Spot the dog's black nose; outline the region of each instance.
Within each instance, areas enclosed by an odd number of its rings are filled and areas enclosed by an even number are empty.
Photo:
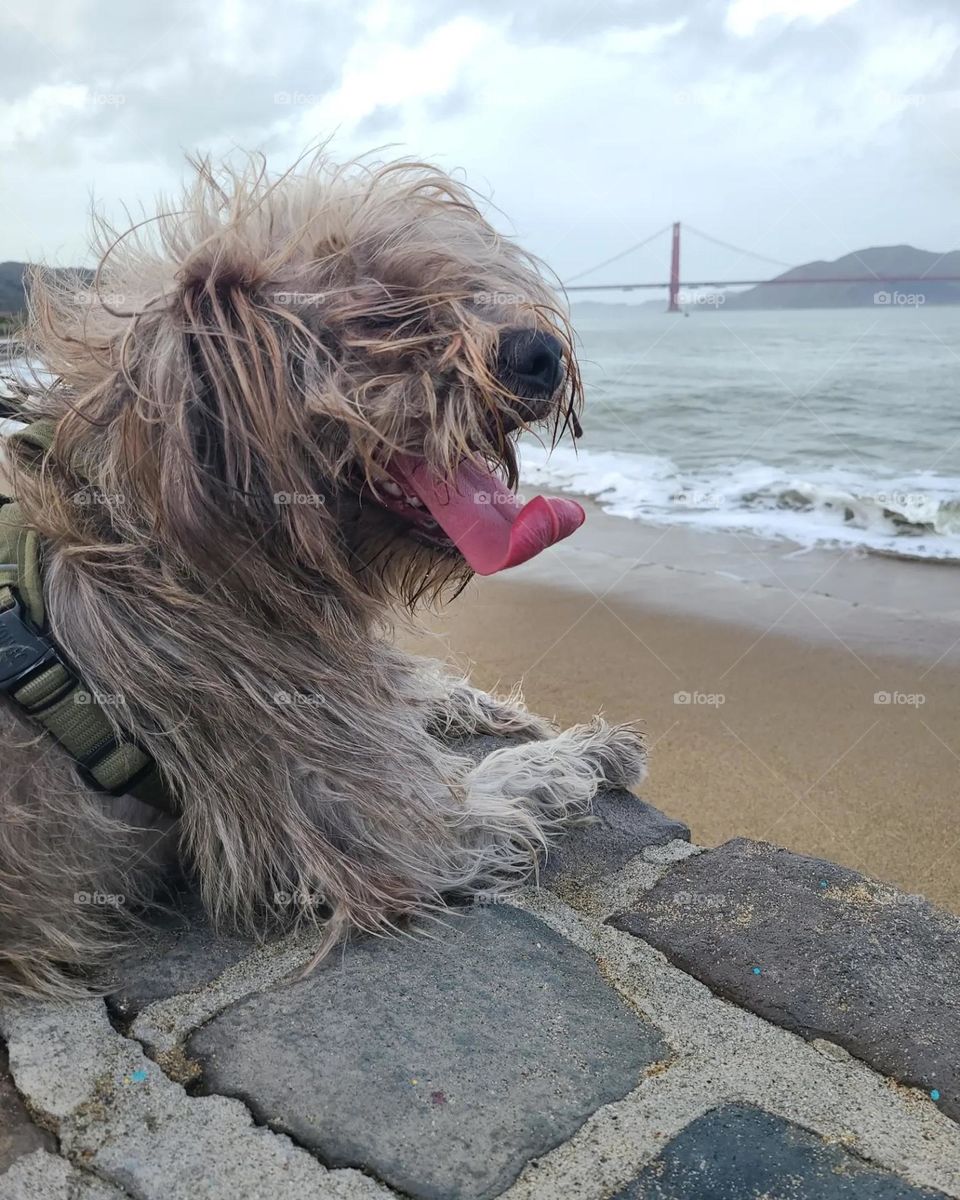
[[[552,397],[563,378],[563,346],[557,337],[542,331],[517,328],[503,330],[500,335],[497,375],[500,382],[517,396],[529,400],[545,400]]]

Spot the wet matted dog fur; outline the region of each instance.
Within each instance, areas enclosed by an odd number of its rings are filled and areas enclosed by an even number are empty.
[[[536,425],[551,439],[576,429],[581,392],[569,326],[538,263],[490,226],[467,189],[434,167],[413,163],[333,165],[320,156],[277,178],[254,159],[230,168],[197,161],[194,181],[170,210],[118,237],[100,223],[96,278],[37,272],[32,282],[28,352],[43,369],[15,397],[24,417],[56,421],[55,441],[43,460],[9,447],[11,486],[44,547],[44,593],[53,638],[112,718],[152,756],[161,772],[177,816],[95,790],[64,750],[4,700],[0,705],[0,992],[81,994],[121,947],[173,857],[193,879],[215,923],[259,931],[292,921],[318,924],[317,959],[352,929],[379,933],[458,896],[487,895],[523,880],[564,825],[583,820],[601,783],[634,785],[643,771],[643,748],[635,728],[596,721],[559,733],[517,702],[485,695],[435,664],[403,654],[389,640],[396,616],[458,591],[473,574],[516,564],[573,530],[583,516],[571,501],[516,501],[516,437]],[[510,734],[522,739],[476,763],[450,743],[475,733]]]

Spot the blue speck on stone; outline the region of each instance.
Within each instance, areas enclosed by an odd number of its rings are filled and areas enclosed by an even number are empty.
[[[751,969],[753,974],[758,976],[762,974],[762,970],[759,966],[755,966]]]
[[[131,1073],[130,1078],[131,1082],[138,1083],[144,1082],[148,1077],[148,1072],[143,1069],[139,1069]]]
[[[828,886],[828,881],[824,880],[821,880],[819,885],[821,889],[826,889]]]
[[[934,1101],[939,1101],[941,1093],[938,1089],[932,1089],[930,1093],[930,1098]]]

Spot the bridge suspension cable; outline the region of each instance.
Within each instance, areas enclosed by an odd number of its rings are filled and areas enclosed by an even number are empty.
[[[685,221],[683,227],[685,231],[690,232],[718,246],[755,259],[777,266],[790,269],[794,264],[787,263],[734,245],[716,238],[694,227]]]
[[[631,254],[654,240],[669,230],[672,226],[666,225],[655,233],[615,255],[571,277],[567,282],[573,283]]]

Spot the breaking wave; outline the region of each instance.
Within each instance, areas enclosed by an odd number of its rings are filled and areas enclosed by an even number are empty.
[[[702,473],[683,472],[668,458],[609,450],[578,450],[560,446],[548,456],[540,446],[523,445],[522,484],[593,497],[608,514],[652,522],[740,532],[789,540],[801,546],[859,547],[866,551],[908,558],[960,560],[960,479],[926,473],[885,478],[869,478],[862,469],[837,466],[795,474],[752,460]]]

